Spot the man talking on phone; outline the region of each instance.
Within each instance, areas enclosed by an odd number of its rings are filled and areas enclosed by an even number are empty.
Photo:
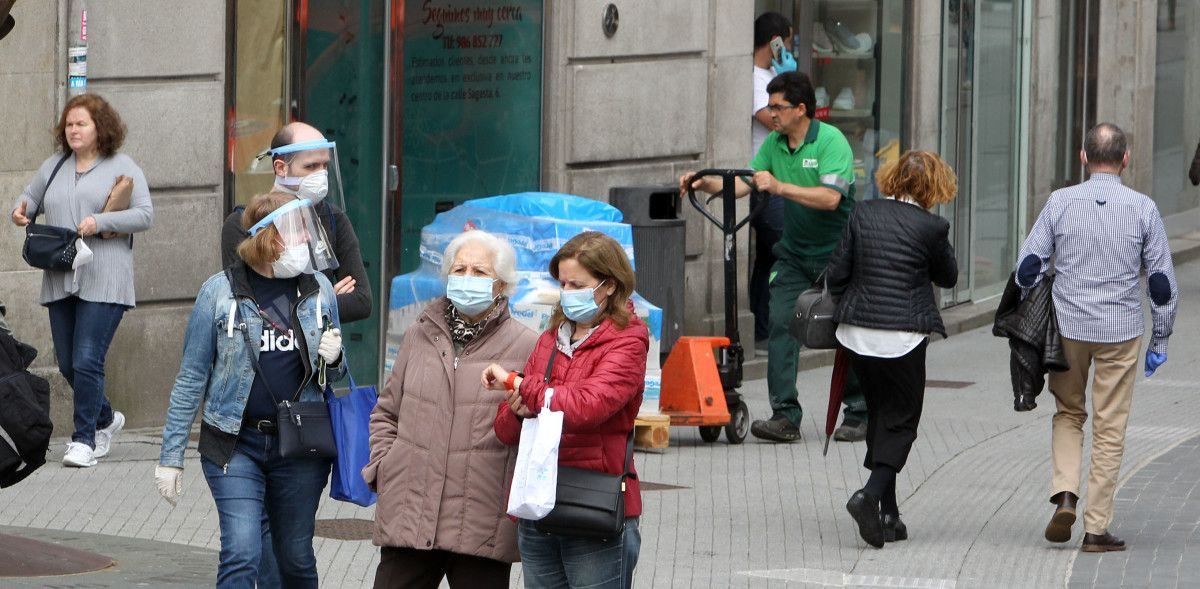
[[[768,107],[767,86],[776,75],[796,70],[796,63],[791,53],[792,41],[792,28],[788,19],[778,12],[766,12],[756,18],[754,25],[753,108],[751,120],[752,157],[758,150],[769,133],[776,129]],[[783,198],[768,194],[769,203],[751,222],[754,238],[753,259],[749,284],[750,309],[754,316],[755,354],[765,356],[769,331],[769,272],[776,259],[772,250],[781,237],[783,230],[784,209]],[[752,207],[759,203],[751,202]]]

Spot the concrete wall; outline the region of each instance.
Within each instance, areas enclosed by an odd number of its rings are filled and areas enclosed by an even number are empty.
[[[154,228],[135,237],[136,308],[125,315],[107,358],[107,393],[114,407],[126,413],[130,427],[160,425],[179,361],[182,339],[194,295],[213,267],[218,267],[217,244],[221,215],[224,139],[225,2],[108,0],[88,3],[89,90],[105,97],[115,106],[129,129],[123,150],[141,166],[147,178],[156,215]],[[77,34],[77,0],[17,2],[13,13],[19,25],[0,45],[0,104],[4,104],[10,131],[16,128],[14,149],[0,150],[0,198],[8,207],[52,148],[49,132],[65,100],[65,61],[69,35]],[[36,303],[42,272],[30,270],[19,259],[22,232],[6,222],[0,236],[0,296],[7,303],[13,331],[42,351],[35,368],[54,383],[52,406],[57,435],[70,434],[71,392],[56,372],[46,311]]]
[[[1156,26],[1157,2],[1153,0],[1118,0],[1103,3],[1099,23],[1098,71],[1096,105],[1097,122],[1114,122],[1126,131],[1131,148],[1130,166],[1123,175],[1124,182],[1138,191],[1148,194],[1152,192],[1155,70],[1156,56]]]
[[[752,103],[752,3],[734,0],[613,1],[619,12],[619,28],[611,38],[606,37],[601,26],[607,1],[546,2],[543,176],[544,188],[607,201],[609,187],[627,185],[675,185],[680,174],[709,166],[744,167],[750,157],[750,119]],[[721,285],[721,249],[719,233],[686,203],[683,216],[687,219],[685,334],[720,333],[723,329],[723,291]],[[752,318],[746,310],[745,267],[741,268],[741,336],[748,346],[752,340]],[[748,230],[739,233],[738,249],[746,252]],[[718,201],[710,209],[719,216]]]

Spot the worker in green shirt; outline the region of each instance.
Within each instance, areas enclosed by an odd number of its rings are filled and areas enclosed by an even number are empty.
[[[777,130],[770,133],[748,166],[755,171],[752,181],[758,190],[785,198],[783,236],[773,249],[777,259],[770,274],[769,340],[768,345],[768,386],[773,415],[769,420],[754,420],[750,431],[758,438],[786,443],[800,439],[801,408],[796,387],[800,343],[787,332],[797,296],[812,285],[824,271],[854,204],[853,150],[838,128],[810,118],[815,106],[815,94],[810,79],[802,72],[788,72],[775,77],[768,85],[768,108]],[[841,441],[859,441],[866,437],[866,404],[852,372],[844,396],[844,418],[834,437]],[[691,172],[680,177],[680,190],[685,191],[689,181],[695,189],[714,194],[722,190],[720,177],[707,177],[693,180]],[[743,197],[750,193],[750,185],[737,183],[737,197]]]

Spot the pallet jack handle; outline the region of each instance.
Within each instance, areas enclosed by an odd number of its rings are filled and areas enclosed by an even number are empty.
[[[734,234],[760,213],[767,203],[767,198],[754,198],[763,193],[757,189],[753,183],[752,178],[755,171],[748,169],[704,169],[692,174],[691,181],[708,176],[720,176],[723,180],[722,192],[713,197],[720,196],[724,201],[723,219],[718,219],[708,211],[706,207],[700,203],[695,194],[695,189],[688,184],[688,196],[692,206],[719,228],[727,236]],[[735,182],[740,177],[751,189],[751,202],[757,202],[745,218],[735,222],[736,212],[734,206],[737,198]]]

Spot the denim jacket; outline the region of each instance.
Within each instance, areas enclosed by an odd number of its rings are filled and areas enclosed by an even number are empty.
[[[227,463],[240,428],[255,372],[248,354],[259,354],[255,346],[248,350],[245,342],[260,342],[263,324],[246,277],[247,267],[240,260],[225,271],[212,276],[202,286],[195,303],[185,335],[182,362],[170,396],[159,463],[164,466],[183,467],[183,456],[191,426],[203,402],[201,454],[211,458],[205,451],[204,436],[211,433],[226,442],[216,444]],[[299,284],[300,295],[293,309],[293,323],[305,337],[297,339],[303,353],[309,357],[299,401],[322,401],[323,391],[311,376],[319,360],[317,351],[323,328],[340,327],[335,291],[325,275],[318,273],[314,275],[302,275]],[[347,362],[343,360],[327,369],[327,378],[331,383],[345,377]],[[279,391],[275,394],[293,396],[295,391]]]

